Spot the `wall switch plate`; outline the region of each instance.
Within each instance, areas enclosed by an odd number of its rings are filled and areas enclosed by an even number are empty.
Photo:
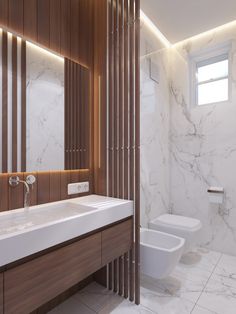
[[[83,193],[89,192],[89,182],[81,182],[77,183],[74,183],[68,184],[68,195],[78,194]]]

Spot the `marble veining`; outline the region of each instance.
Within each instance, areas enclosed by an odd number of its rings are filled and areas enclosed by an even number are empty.
[[[27,154],[27,171],[36,171],[57,170],[64,169],[64,61],[55,56],[44,52],[31,44],[27,44],[26,52],[27,54],[26,62],[27,76],[27,87],[26,91],[27,99],[27,126],[26,130],[27,134],[26,144]]]
[[[52,314],[56,313],[60,314],[69,313],[82,313],[117,314],[121,313],[134,314],[138,313],[153,314],[235,314],[235,304],[236,300],[235,291],[236,288],[227,281],[230,279],[230,274],[219,275],[219,269],[229,268],[229,272],[235,271],[235,257],[204,249],[199,248],[194,251],[184,256],[172,274],[165,279],[159,280],[143,275],[141,277],[141,304],[138,306],[126,300],[94,282],[76,294],[70,299],[51,311]]]

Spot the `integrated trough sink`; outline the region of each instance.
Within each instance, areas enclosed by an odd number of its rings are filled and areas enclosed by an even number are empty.
[[[94,195],[35,206],[28,209],[24,208],[2,213],[0,215],[0,267],[10,263],[48,248],[72,239],[133,215],[133,202],[131,201],[117,199]]]

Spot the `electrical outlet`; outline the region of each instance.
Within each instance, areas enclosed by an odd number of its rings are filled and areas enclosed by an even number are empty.
[[[74,183],[68,184],[68,195],[78,194],[83,193],[89,192],[89,182],[81,182],[77,183]]]

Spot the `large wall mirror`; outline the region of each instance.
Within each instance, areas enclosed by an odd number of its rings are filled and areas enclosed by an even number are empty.
[[[65,170],[74,169],[89,168],[90,126],[90,73],[88,69],[76,63],[53,54],[30,43],[24,41],[4,31],[0,31],[0,85],[2,86],[0,104],[0,172]]]

